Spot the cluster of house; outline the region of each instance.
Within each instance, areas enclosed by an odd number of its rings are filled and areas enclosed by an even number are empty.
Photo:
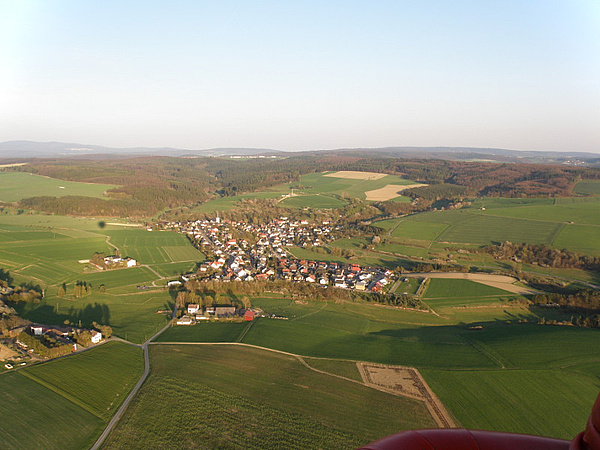
[[[352,289],[359,291],[363,291],[380,292],[394,275],[392,272],[383,268],[363,267],[357,264],[344,264],[332,262],[321,262],[305,260],[291,259],[279,259],[277,265],[277,273],[280,278],[295,281],[302,281],[310,283],[317,283],[323,286],[333,285],[334,287]]]
[[[261,313],[261,310],[251,309],[245,309],[227,305],[221,306],[207,306],[203,311],[199,304],[187,304],[187,313],[177,320],[177,325],[192,325],[199,322],[217,319],[224,319],[238,317],[242,317],[246,321],[253,321],[256,315]]]
[[[265,224],[251,224],[243,222],[229,221],[223,221],[218,217],[211,220],[200,220],[189,222],[170,222],[162,225],[167,228],[171,228],[188,234],[204,248],[211,249],[214,254],[218,256],[232,253],[232,251],[240,251],[249,250],[249,242],[245,239],[237,240],[234,235],[240,233],[253,236],[256,243],[252,246],[254,250],[264,250],[258,253],[273,253],[273,255],[281,256],[286,254],[284,247],[293,246],[303,247],[320,246],[332,240],[335,228],[326,221],[319,225],[311,224],[305,220],[291,220],[286,217],[281,217]]]
[[[321,225],[311,224],[307,220],[293,221],[284,216],[263,225],[231,221],[223,221],[217,217],[211,220],[199,220],[191,222],[171,222],[163,225],[188,234],[197,247],[206,254],[213,255],[213,259],[200,265],[199,274],[203,278],[214,279],[222,281],[245,281],[283,279],[358,290],[380,292],[393,275],[390,271],[379,268],[364,267],[354,264],[343,264],[293,259],[289,259],[284,247],[295,246],[320,246],[334,239],[334,234],[341,228],[324,221]]]
[[[10,295],[14,293],[14,289],[10,287],[6,286],[0,286],[0,295],[6,295],[6,296]]]
[[[137,261],[135,259],[127,257],[123,258],[114,255],[110,255],[103,258],[105,264],[107,268],[130,267],[134,267],[137,265]]]
[[[81,329],[72,327],[53,326],[38,324],[28,325],[30,334],[34,336],[40,336],[45,335],[50,337],[63,344],[69,345],[73,345],[73,350],[76,351],[79,345],[73,341],[71,337],[82,330]],[[92,344],[97,344],[101,342],[103,337],[101,332],[94,330],[90,330]],[[18,345],[23,346],[24,344],[17,341]]]

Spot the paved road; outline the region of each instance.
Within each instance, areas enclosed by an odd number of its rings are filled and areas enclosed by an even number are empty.
[[[169,323],[142,344],[142,348],[144,353],[144,365],[145,363],[144,373],[113,417],[106,427],[103,432],[91,448],[91,450],[95,450],[99,449],[114,427],[120,419],[132,400],[135,396],[149,375],[150,368],[149,353],[148,348],[150,341],[151,341],[170,327],[170,323]],[[172,318],[175,318],[177,312],[177,308],[175,305]]]

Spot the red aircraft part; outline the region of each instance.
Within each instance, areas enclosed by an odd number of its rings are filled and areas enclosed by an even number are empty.
[[[600,395],[599,395],[592,410],[585,431],[576,436],[571,442],[557,439],[542,437],[498,432],[458,429],[445,429],[417,430],[400,433],[387,437],[361,448],[360,450],[600,450]]]

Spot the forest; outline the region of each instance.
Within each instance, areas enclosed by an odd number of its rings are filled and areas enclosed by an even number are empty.
[[[557,197],[571,195],[574,184],[581,179],[600,179],[600,169],[532,164],[448,161],[430,159],[407,159],[387,157],[365,157],[353,152],[328,151],[307,153],[291,153],[286,157],[237,159],[213,157],[184,158],[168,157],[148,157],[69,159],[34,159],[28,165],[6,168],[2,170],[31,173],[69,181],[112,184],[118,186],[106,191],[107,199],[74,196],[60,197],[45,196],[22,199],[17,206],[56,214],[149,217],[161,211],[180,211],[180,208],[202,204],[213,198],[232,196],[262,190],[271,186],[298,181],[301,175],[313,172],[347,170],[376,172],[395,175],[430,185],[407,191],[413,202],[405,204],[382,202],[375,205],[383,215],[390,215],[425,210],[440,201],[445,205],[468,198],[485,196],[520,197]],[[279,204],[274,210],[281,211]]]

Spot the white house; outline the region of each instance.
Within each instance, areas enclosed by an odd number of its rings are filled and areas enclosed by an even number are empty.
[[[188,304],[187,311],[188,314],[196,314],[200,309],[200,305],[198,304]]]
[[[176,321],[177,325],[192,325],[194,322],[192,318],[186,315],[184,315],[178,320]]]
[[[93,344],[97,344],[98,343],[102,340],[102,336],[101,332],[94,330],[92,330],[91,333],[91,341]]]
[[[137,261],[134,259],[130,259],[128,260],[127,261],[127,267],[135,267],[137,265]]]

